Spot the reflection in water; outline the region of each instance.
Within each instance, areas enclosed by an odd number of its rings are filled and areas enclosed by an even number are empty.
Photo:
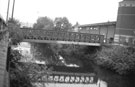
[[[105,69],[97,67],[95,67],[95,71],[97,72],[98,78],[102,79],[101,80],[106,82],[107,83],[107,87],[135,87],[135,81],[134,83],[135,79],[134,77],[135,77],[135,76],[123,76],[117,74]]]
[[[93,66],[94,68],[95,73],[96,71],[97,76],[99,79],[97,83],[98,84],[90,84],[88,85],[84,84],[86,85],[82,84],[65,84],[55,83],[57,84],[51,83],[46,84],[45,83],[46,87],[135,87],[135,78],[134,78],[135,76],[121,76],[108,70],[101,68],[95,65],[90,65],[88,66]],[[26,43],[22,43],[20,47],[17,49],[21,50],[22,53],[26,55],[27,55],[27,58],[26,58],[28,62],[29,58],[28,57],[32,57],[31,53],[29,56],[26,54],[28,53],[29,55],[30,51],[29,53],[30,49],[30,44]],[[39,86],[37,87],[44,87],[44,85],[42,86],[37,83],[35,84]],[[26,51],[27,50],[29,51]]]
[[[104,81],[99,79],[97,83],[97,87],[107,87],[107,82]]]

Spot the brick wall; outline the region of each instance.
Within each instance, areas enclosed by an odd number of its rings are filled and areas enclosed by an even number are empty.
[[[6,70],[6,66],[7,54],[8,40],[8,33],[5,33],[5,34],[2,40],[0,40],[0,87],[8,87],[8,82],[7,84],[8,78]],[[4,85],[5,84],[7,85]]]

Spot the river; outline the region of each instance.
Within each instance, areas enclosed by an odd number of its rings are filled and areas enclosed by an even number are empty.
[[[96,65],[95,70],[97,73],[98,78],[102,81],[103,81],[108,85],[105,87],[135,87],[135,75],[126,76],[118,75],[118,74],[113,72],[109,70],[107,70],[98,66],[97,67]],[[98,86],[101,87],[103,86]]]
[[[86,84],[88,85],[84,84],[86,85],[82,84],[66,84],[54,83],[50,83],[46,84],[45,83],[46,87],[135,87],[135,75],[123,76],[117,74],[109,70],[107,70],[98,66],[93,64],[94,65],[90,65],[88,66],[93,66],[93,68],[92,68],[96,74],[98,78],[98,82],[95,84]],[[30,55],[30,47],[28,43],[23,43],[23,44],[19,46],[20,47],[16,49],[22,50],[20,51],[24,54],[23,55],[29,54],[27,55]],[[39,86],[39,83],[37,83],[38,87],[42,87],[41,85]],[[29,60],[28,58],[27,60]]]

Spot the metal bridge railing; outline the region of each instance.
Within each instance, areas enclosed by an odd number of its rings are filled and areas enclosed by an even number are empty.
[[[86,33],[72,32],[61,31],[49,30],[44,30],[30,29],[24,29],[20,30],[22,31],[24,39],[28,39],[41,40],[45,40],[60,41],[67,41],[80,42],[95,43],[104,43],[104,37],[103,35],[93,34]]]
[[[32,82],[37,82],[46,83],[44,82],[51,83],[62,83],[77,84],[92,84],[97,83],[98,79],[96,75],[93,73],[86,73],[88,74],[84,73],[72,73],[60,72],[52,71],[47,74],[42,74],[42,77],[40,72],[40,75],[39,75],[35,77],[33,76],[31,74],[30,77],[33,77],[35,78],[32,78]]]

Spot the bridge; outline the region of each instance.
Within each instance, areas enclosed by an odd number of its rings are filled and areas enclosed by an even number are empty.
[[[69,44],[82,45],[97,46],[99,46],[104,43],[104,35],[94,34],[85,33],[75,32],[66,31],[58,30],[51,30],[35,29],[25,28],[21,28],[19,32],[17,32],[23,35],[23,41],[26,42],[30,42],[45,43],[50,43],[65,44]]]
[[[49,68],[53,68],[53,70],[49,71],[50,70],[43,71],[43,70],[41,67],[41,70],[38,70],[42,72],[38,72],[38,76],[35,77],[33,74],[29,74],[30,78],[32,82],[38,82],[45,83],[43,82],[52,83],[60,83],[75,84],[93,84],[97,83],[98,79],[95,73],[93,73],[94,71],[93,72],[92,68],[88,70],[89,69],[85,69],[82,67],[73,67],[61,66],[51,65],[46,65],[46,66],[43,64],[38,64],[39,66],[44,67],[48,66],[46,67]]]
[[[56,71],[57,72],[54,71],[50,72],[47,74],[41,73],[37,73],[43,76],[41,76],[33,78],[35,76],[31,75],[30,76],[31,80],[33,81],[31,82],[38,82],[45,83],[43,82],[52,83],[61,83],[76,84],[92,84],[97,83],[97,79],[98,80],[95,74],[93,73],[86,73],[88,74],[84,73],[73,73],[69,72],[71,73],[60,72]]]
[[[23,28],[16,32],[23,35],[23,41],[27,42],[44,43],[50,43],[69,44],[85,45],[92,46],[99,46],[103,44],[106,37],[106,43],[108,39],[115,39],[113,40],[119,43],[128,43],[132,45],[135,45],[135,38],[133,33],[134,31],[135,26],[134,25],[135,17],[133,11],[135,9],[134,7],[135,5],[134,0],[123,0],[123,1],[119,3],[119,7],[118,14],[117,22],[109,23],[108,21],[108,23],[89,25],[80,26],[78,27],[83,28],[82,30],[83,32],[82,33],[78,32],[70,32],[60,31],[50,30],[32,29],[28,28],[30,29]],[[61,83],[83,83],[85,84],[94,83],[94,77],[97,75],[90,73],[72,73],[58,72],[53,72],[55,71],[48,73],[47,76],[43,76],[42,79],[35,78],[40,82],[41,81],[46,81],[45,78],[50,82]],[[8,87],[4,85],[9,85],[8,84],[7,76],[8,74],[6,70],[7,51],[8,45],[8,33],[4,26],[6,26],[5,22],[0,18],[0,86],[3,87]],[[115,30],[116,28],[116,32]]]

